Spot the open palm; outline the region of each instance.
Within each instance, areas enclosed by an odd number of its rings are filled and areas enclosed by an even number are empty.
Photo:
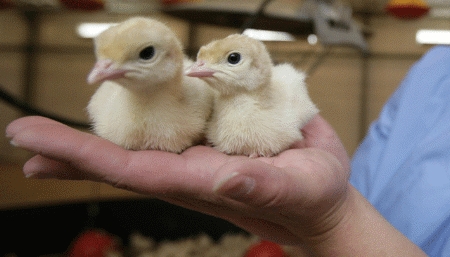
[[[36,153],[24,166],[24,174],[28,177],[38,178],[81,179],[103,182],[121,188],[159,198],[168,202],[225,219],[253,233],[280,243],[299,244],[304,237],[313,236],[327,230],[326,224],[331,227],[338,221],[328,220],[330,211],[340,207],[345,198],[349,168],[349,162],[346,152],[335,132],[323,118],[318,115],[302,129],[305,139],[293,145],[292,148],[273,157],[249,158],[245,156],[232,156],[226,155],[206,146],[194,146],[179,154],[157,151],[128,151],[110,142],[89,133],[82,132],[52,120],[36,116],[25,117],[12,122],[8,127],[6,133],[14,145]]]

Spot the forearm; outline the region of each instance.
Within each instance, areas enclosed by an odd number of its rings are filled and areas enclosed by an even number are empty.
[[[348,189],[348,198],[345,205],[342,210],[346,213],[344,217],[339,224],[324,234],[307,242],[305,249],[311,252],[311,256],[427,256],[424,252],[385,220],[378,212],[351,184]]]

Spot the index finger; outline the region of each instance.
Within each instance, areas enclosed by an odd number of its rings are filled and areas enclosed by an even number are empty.
[[[91,134],[77,130],[57,122],[37,117],[25,117],[10,124],[7,129],[12,142],[17,146],[36,153],[48,159],[64,163],[80,172],[80,179],[88,178],[92,180],[105,182],[114,186],[148,194],[159,194],[176,191],[200,193],[212,188],[211,175],[216,167],[220,166],[227,158],[211,148],[199,146],[188,150],[182,155],[167,152],[150,150],[146,151],[129,151],[106,140]],[[188,155],[207,156],[201,162],[192,160]]]

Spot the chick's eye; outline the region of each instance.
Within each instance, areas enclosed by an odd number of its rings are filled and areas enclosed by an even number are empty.
[[[155,50],[153,46],[149,46],[145,48],[139,53],[140,60],[141,59],[146,60],[150,60],[155,54]]]
[[[233,64],[237,64],[239,63],[241,59],[241,55],[239,53],[234,52],[230,54],[229,54],[227,59],[228,63],[232,64],[235,65]]]

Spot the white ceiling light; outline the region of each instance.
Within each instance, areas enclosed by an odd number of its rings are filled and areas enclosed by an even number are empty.
[[[295,39],[292,35],[286,32],[282,32],[265,30],[249,29],[245,29],[243,33],[243,34],[256,39],[263,41],[294,41]]]
[[[450,44],[450,30],[418,30],[416,34],[416,42],[420,44],[443,44],[447,45]]]
[[[102,32],[112,26],[117,25],[117,23],[82,23],[77,26],[76,30],[78,35],[83,38],[93,38],[95,37]]]

